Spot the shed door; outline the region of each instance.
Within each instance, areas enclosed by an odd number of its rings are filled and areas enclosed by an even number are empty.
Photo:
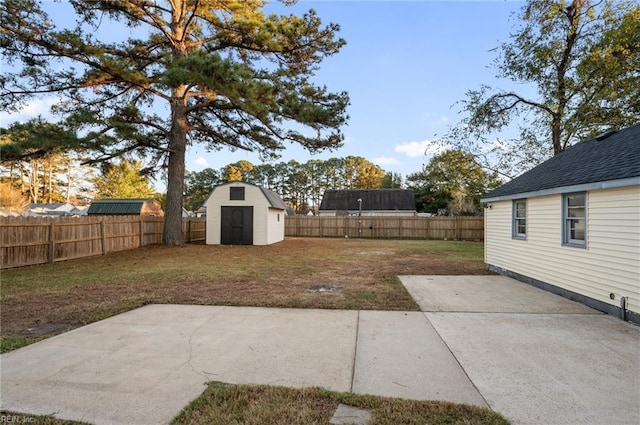
[[[231,206],[221,206],[221,244],[234,245],[253,245],[253,206],[247,206],[239,207]]]

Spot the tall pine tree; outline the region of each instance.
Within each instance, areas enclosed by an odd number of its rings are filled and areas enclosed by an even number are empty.
[[[331,93],[326,87],[315,85],[311,78],[323,59],[338,52],[345,42],[337,37],[338,25],[323,25],[313,9],[302,16],[265,15],[263,0],[69,0],[76,15],[76,26],[67,28],[58,25],[50,19],[40,3],[33,0],[5,0],[0,6],[0,44],[5,64],[1,75],[0,108],[16,111],[35,96],[55,94],[62,97],[56,108],[74,128],[83,130],[84,146],[96,152],[94,160],[105,161],[125,154],[136,153],[165,168],[168,182],[163,244],[182,245],[181,217],[184,186],[186,150],[191,144],[200,143],[212,150],[228,147],[259,152],[268,157],[291,141],[314,151],[341,146],[343,138],[339,128],[346,122],[347,93]],[[132,34],[124,41],[106,41],[119,33]],[[47,7],[62,7],[59,3]]]

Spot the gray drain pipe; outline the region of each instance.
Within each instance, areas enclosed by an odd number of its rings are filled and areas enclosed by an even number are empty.
[[[620,306],[622,310],[622,320],[627,321],[627,300],[624,296],[620,298]]]

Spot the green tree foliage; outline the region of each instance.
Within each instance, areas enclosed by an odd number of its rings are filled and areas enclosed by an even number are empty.
[[[93,170],[89,167],[83,166],[78,155],[64,152],[61,146],[66,145],[72,145],[78,141],[74,133],[66,130],[61,125],[44,122],[40,117],[23,123],[13,123],[7,128],[0,129],[0,148],[2,152],[0,159],[1,164],[0,169],[12,185],[32,203],[68,202],[85,194],[86,187],[80,181]]]
[[[283,199],[289,206],[296,211],[304,211],[309,209],[308,200],[311,189],[311,182],[310,177],[305,166],[297,161],[292,160],[286,163],[287,171],[287,177],[285,181]]]
[[[481,157],[484,164],[494,163],[501,171],[511,174],[528,168],[580,141],[609,129],[632,125],[640,120],[640,8],[638,0],[617,1],[601,0],[528,0],[520,13],[520,26],[512,33],[510,41],[502,44],[498,50],[500,54],[494,63],[498,78],[513,82],[524,87],[520,92],[502,90],[486,86],[467,92],[467,99],[461,102],[466,118],[448,134],[449,142]]]
[[[100,1],[68,0],[75,13],[75,28],[61,28],[50,20],[40,2],[33,0],[5,0],[0,5],[1,48],[4,63],[1,77],[0,108],[17,111],[32,97],[46,94],[64,96],[55,109],[67,118],[68,125],[84,134],[84,146],[96,152],[95,161],[107,161],[113,158],[134,153],[166,168],[167,196],[163,244],[182,245],[182,211],[186,152],[188,144],[201,143],[211,150],[227,147],[259,152],[268,158],[289,143],[297,143],[313,152],[340,146],[343,138],[339,129],[346,121],[347,93],[330,93],[326,87],[316,85],[311,79],[323,59],[338,52],[345,42],[336,38],[337,24],[324,25],[313,9],[303,15],[265,15],[262,0],[209,0],[106,0]],[[130,34],[129,39],[117,40],[121,33]]]
[[[407,186],[413,190],[416,201],[416,207],[419,212],[427,212],[437,214],[444,212],[449,215],[470,214],[482,211],[481,198],[485,193],[501,184],[496,175],[488,173],[476,162],[473,156],[461,150],[449,150],[433,157],[427,165],[421,171],[407,176]]]
[[[199,209],[207,198],[214,186],[220,183],[221,180],[217,171],[211,168],[207,168],[199,172],[195,172],[187,173],[185,185],[186,189],[184,203],[185,201],[185,208],[189,211],[195,212]]]
[[[318,210],[325,189],[371,189],[382,188],[387,174],[384,170],[362,157],[349,156],[344,158],[331,158],[327,160],[310,160],[304,163],[293,160],[286,162],[270,163],[255,165],[248,161],[244,160],[229,164],[221,169],[219,174],[222,182],[235,181],[243,181],[267,188],[279,194],[288,205],[296,211]],[[399,186],[400,176],[396,174],[397,183]]]
[[[12,124],[7,128],[0,128],[0,149],[2,149],[2,154],[0,160],[3,165],[11,162],[37,160],[55,154],[62,153],[66,147],[78,145],[79,141],[74,132],[65,129],[62,125],[46,122],[40,117],[24,122],[16,122]]]
[[[402,188],[402,177],[400,173],[390,172],[386,172],[379,188],[392,189],[397,189]]]
[[[93,182],[96,194],[95,199],[110,198],[153,198],[155,194],[155,190],[149,181],[149,178],[143,174],[143,165],[138,161],[131,161],[123,159],[117,164],[113,164],[104,163],[101,175],[95,178]]]
[[[75,146],[80,142],[74,133],[66,129],[62,125],[46,122],[39,118],[22,123],[18,122],[12,124],[7,128],[0,128],[0,148],[2,152],[0,159],[3,174],[8,174],[9,179],[32,203],[47,202],[69,202],[88,198],[90,192],[87,182],[92,176],[94,169],[84,163],[80,152],[65,152],[64,147]]]

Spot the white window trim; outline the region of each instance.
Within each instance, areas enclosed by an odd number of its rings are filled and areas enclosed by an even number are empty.
[[[528,217],[527,198],[523,199],[517,199],[513,200],[512,205],[512,238],[520,240],[526,240],[528,231]],[[520,202],[524,202],[525,208],[525,213],[524,217],[517,217],[517,203],[522,203]],[[524,220],[525,229],[525,233],[518,233],[518,220]]]
[[[562,245],[564,246],[580,248],[586,248],[587,244],[588,224],[587,219],[588,213],[587,209],[588,199],[587,192],[576,192],[572,193],[566,193],[562,195]],[[580,195],[584,196],[584,240],[575,239],[571,239],[569,233],[570,229],[569,220],[575,220],[575,218],[569,218],[568,213],[568,205],[567,200],[569,196],[575,196]]]

